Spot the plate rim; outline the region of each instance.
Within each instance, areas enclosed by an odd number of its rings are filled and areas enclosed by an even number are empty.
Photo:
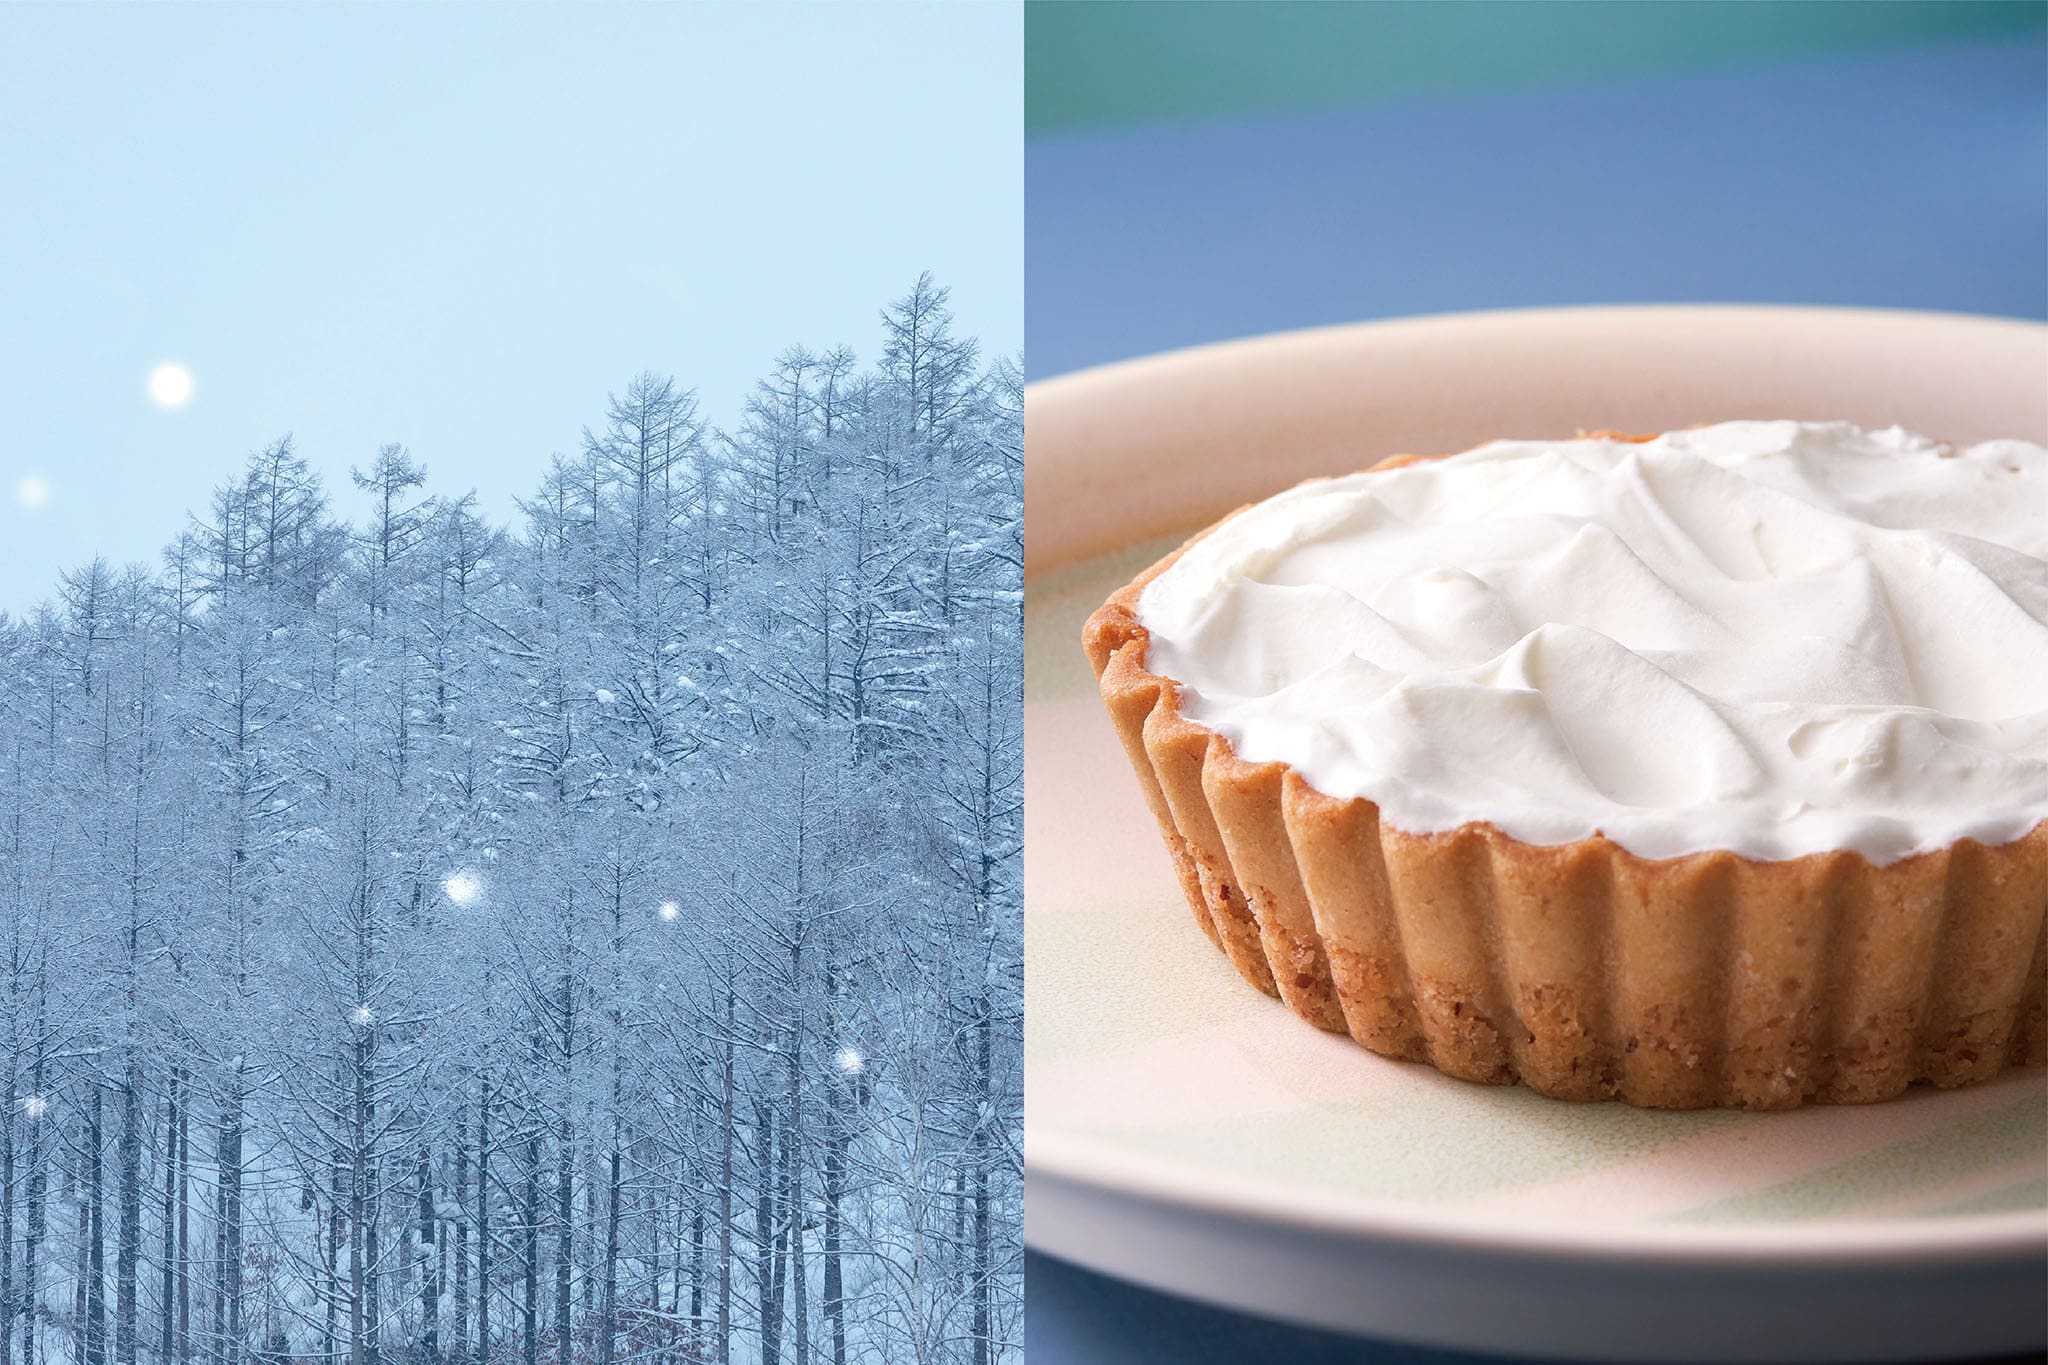
[[[1982,324],[2048,337],[2048,320],[2008,315],[1925,308],[1824,304],[1797,304],[1756,301],[1634,301],[1626,302],[1448,310],[1337,322],[1222,338],[1099,363],[1031,380],[1025,386],[1025,395],[1052,393],[1057,400],[1068,386],[1140,375],[1190,360],[1216,358],[1227,359],[1275,344],[1335,340],[1346,336],[1409,328],[1423,323],[1433,326],[1486,322],[1516,325],[1611,316],[1617,320],[1663,314],[1680,321],[1686,316],[1795,316],[1816,319],[1890,319],[1900,323],[1946,322],[1973,325]]]
[[[1715,329],[1739,326],[1796,329],[1857,329],[1861,341],[1879,343],[1878,332],[1929,328],[1980,337],[1988,344],[2039,351],[2037,360],[2048,363],[2048,320],[1934,309],[1756,302],[1640,302],[1461,310],[1341,322],[1228,338],[1112,361],[1030,381],[1023,391],[1028,451],[1031,428],[1053,422],[1065,437],[1068,411],[1099,406],[1107,395],[1123,389],[1126,403],[1139,407],[1195,376],[1223,376],[1299,358],[1320,358],[1338,352],[1386,354],[1408,342],[1440,345],[1465,333],[1501,341],[1562,327],[1585,339],[1610,326],[1653,327],[1683,336],[1688,323]],[[1029,507],[1055,484],[1090,482],[1086,468],[1061,448],[1046,452],[1042,446],[1025,464],[1026,523],[1025,578],[1106,554],[1145,536],[1105,543],[1099,533],[1064,534],[1050,551],[1045,538],[1031,534]],[[2048,442],[2048,393],[2043,393],[2038,438]],[[1183,531],[1234,505],[1227,500],[1207,516],[1178,525]],[[1163,524],[1150,529],[1161,536],[1176,528]]]
[[[1402,1201],[1338,1191],[1320,1192],[1166,1157],[1137,1155],[1094,1137],[1032,1130],[1026,1122],[1026,1188],[1034,1175],[1103,1196],[1138,1201],[1162,1209],[1259,1225],[1266,1230],[1454,1251],[1501,1252],[1572,1262],[1652,1261],[1666,1267],[1780,1264],[1805,1268],[1860,1268],[1934,1259],[1969,1263],[2048,1257],[2048,1210],[1932,1218],[1773,1220],[1721,1225],[1667,1221],[1612,1223],[1503,1219],[1454,1205]],[[1026,1242],[1038,1244],[1027,1222]]]

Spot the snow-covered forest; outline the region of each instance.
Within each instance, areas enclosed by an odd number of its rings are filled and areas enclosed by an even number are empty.
[[[0,630],[0,1363],[725,1363],[1000,1362],[1021,1356],[1020,759],[1021,376],[954,331],[945,292],[925,278],[887,310],[872,364],[844,349],[784,352],[732,431],[712,429],[684,383],[643,373],[535,481],[515,525],[498,527],[430,478],[432,451],[365,451],[350,489],[325,489],[286,436],[232,470],[155,566],[53,569],[51,602]]]

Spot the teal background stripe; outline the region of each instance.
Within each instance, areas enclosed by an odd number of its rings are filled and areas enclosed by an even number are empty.
[[[1953,40],[2016,36],[2048,29],[2048,3],[2038,0],[1440,0],[1029,0],[1026,11],[1026,131],[1144,123],[1213,115],[1309,109],[1431,92],[1526,88],[1896,48]]]

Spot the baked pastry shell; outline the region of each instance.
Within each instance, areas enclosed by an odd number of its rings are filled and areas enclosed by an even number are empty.
[[[1373,800],[1327,796],[1285,763],[1244,761],[1226,737],[1185,716],[1180,685],[1147,669],[1149,634],[1136,615],[1140,596],[1205,530],[1122,588],[1089,618],[1083,640],[1100,688],[1198,924],[1245,978],[1308,1021],[1389,1057],[1421,1061],[1470,1082],[1519,1083],[1558,1099],[1617,1099],[1648,1108],[1776,1108],[1885,1100],[1920,1082],[1955,1088],[2048,1060],[2048,822],[2001,846],[1969,840],[1879,866],[1852,849],[1765,861],[1722,850],[1646,859],[1599,835],[1555,846],[1525,843],[1482,821],[1423,835],[1387,825]]]

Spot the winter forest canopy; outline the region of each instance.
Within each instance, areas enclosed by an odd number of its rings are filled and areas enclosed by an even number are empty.
[[[709,428],[690,389],[648,373],[631,380],[573,456],[555,457],[511,528],[486,524],[471,498],[430,491],[431,453],[385,447],[354,472],[369,516],[345,524],[288,436],[249,458],[150,570],[94,562],[62,574],[50,604],[0,627],[0,1365],[577,1362],[999,1362],[1021,1354],[1020,765],[1021,381],[953,331],[945,292],[926,278],[885,311],[880,360],[865,369],[848,350],[784,352],[731,433]]]

